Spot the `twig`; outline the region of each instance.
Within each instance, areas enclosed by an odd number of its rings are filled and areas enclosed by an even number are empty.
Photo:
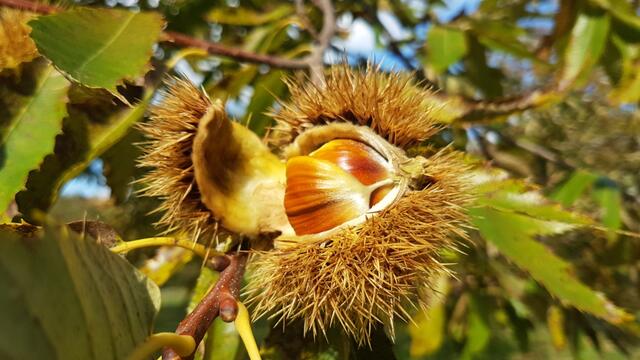
[[[326,50],[330,45],[330,42],[335,33],[336,24],[335,23],[335,16],[333,4],[330,0],[312,0],[315,5],[320,9],[323,15],[323,23],[322,28],[316,39],[317,44],[314,47],[312,52],[306,59],[309,67],[311,80],[315,85],[322,86],[324,83],[324,75],[323,71],[324,65],[323,57]]]
[[[210,54],[228,57],[245,62],[266,64],[277,68],[290,69],[310,69],[311,79],[315,84],[323,85],[323,58],[324,52],[330,45],[330,41],[335,31],[335,16],[333,6],[330,0],[311,0],[319,7],[323,14],[323,27],[318,35],[317,44],[310,55],[302,59],[287,59],[279,57],[248,52],[243,50],[191,37],[184,34],[173,32],[164,32],[162,39],[177,45],[201,48]],[[437,92],[434,96],[443,102],[450,103],[450,111],[454,112],[452,116],[455,122],[465,124],[479,122],[484,122],[544,105],[560,100],[567,94],[568,84],[563,84],[540,89],[514,97],[482,101],[475,100],[456,95],[447,94],[442,91]],[[55,6],[35,3],[27,0],[0,0],[0,6],[21,9],[43,14],[48,14],[61,9]]]
[[[1,0],[0,5],[2,5],[11,8],[30,11],[35,13],[44,14],[50,14],[60,10],[60,8],[54,5],[49,5],[47,4],[21,0]]]
[[[193,337],[196,343],[196,348],[201,341],[215,318],[219,316],[223,321],[228,322],[234,321],[238,313],[238,308],[237,301],[248,255],[245,251],[231,255],[227,255],[229,262],[228,266],[220,273],[220,277],[214,288],[210,290],[192,312],[185,317],[180,323],[175,332],[180,335],[189,335]],[[193,358],[193,354],[187,357],[182,358],[171,349],[167,347],[163,353],[162,360],[175,360],[180,359],[189,360]]]
[[[442,100],[450,102],[459,107],[459,112],[455,117],[455,121],[459,123],[471,123],[484,122],[509,115],[522,112],[529,109],[552,103],[563,98],[568,89],[561,89],[556,86],[539,89],[513,97],[490,100],[474,100],[459,96],[454,96],[439,92],[437,94]]]
[[[167,31],[162,34],[161,41],[169,42],[177,45],[200,48],[212,55],[229,57],[242,62],[266,64],[275,68],[290,69],[308,69],[310,65],[307,59],[288,59],[270,55],[258,54],[208,41],[191,37],[181,33]],[[37,3],[26,0],[0,0],[0,5],[13,8],[30,11],[35,13],[44,14],[50,14],[64,9],[57,6]]]
[[[312,23],[306,13],[306,10],[304,6],[304,0],[294,0],[296,12],[297,15],[304,26],[306,31],[308,31],[314,39],[318,39],[318,33],[314,27]]]
[[[209,54],[229,57],[242,62],[266,64],[275,68],[288,69],[305,69],[309,67],[308,61],[304,59],[289,59],[268,55],[249,52],[241,49],[230,47],[200,39],[197,39],[181,33],[168,31],[163,34],[162,40],[173,43],[177,45],[200,48],[208,52]],[[8,0],[12,2],[17,0]],[[0,0],[1,2],[6,0]]]

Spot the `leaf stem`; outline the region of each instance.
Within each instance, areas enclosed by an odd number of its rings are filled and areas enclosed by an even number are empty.
[[[165,246],[172,246],[184,248],[192,251],[199,256],[206,259],[209,256],[224,256],[224,254],[219,252],[209,250],[201,244],[191,241],[184,240],[172,237],[154,237],[150,238],[140,239],[125,242],[110,248],[111,251],[117,253],[125,253],[135,249],[150,247]]]
[[[179,356],[187,356],[195,351],[196,344],[194,338],[188,335],[180,335],[169,332],[151,334],[145,341],[145,342],[139,345],[127,358],[127,360],[144,360],[149,358],[150,356],[164,347],[171,347]]]
[[[178,51],[167,61],[166,65],[168,69],[173,69],[177,64],[179,62],[185,58],[192,56],[203,57],[207,56],[208,52],[202,48],[188,47]]]
[[[250,360],[261,360],[261,358],[258,347],[255,340],[251,326],[250,316],[247,309],[243,303],[237,300],[238,312],[235,321],[235,327],[243,342]]]

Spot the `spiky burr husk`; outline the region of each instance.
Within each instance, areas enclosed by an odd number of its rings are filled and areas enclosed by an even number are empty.
[[[251,260],[252,280],[248,286],[247,293],[255,307],[255,314],[259,317],[269,314],[283,321],[302,319],[305,330],[314,334],[325,334],[330,326],[339,325],[362,345],[368,343],[373,327],[384,325],[391,337],[394,333],[393,323],[395,319],[409,320],[411,308],[427,306],[428,298],[418,296],[419,291],[431,288],[431,281],[447,269],[437,258],[442,251],[455,248],[454,236],[465,237],[463,229],[466,219],[463,206],[469,199],[468,183],[463,175],[468,169],[457,153],[440,152],[424,163],[424,173],[428,174],[430,181],[423,189],[410,191],[397,202],[379,214],[354,227],[349,227],[328,238],[296,243],[268,252],[258,254]]]
[[[144,195],[159,198],[162,202],[157,211],[163,214],[157,225],[165,229],[165,233],[180,232],[189,234],[196,239],[201,235],[212,235],[217,228],[217,222],[213,215],[202,202],[198,186],[195,181],[194,170],[191,154],[199,122],[213,104],[210,99],[186,80],[175,78],[170,80],[160,102],[150,108],[150,121],[139,126],[149,140],[143,144],[144,154],[139,161],[140,166],[151,170],[138,182],[145,185],[140,192]]]
[[[287,82],[292,100],[282,104],[282,109],[272,114],[278,123],[272,134],[272,141],[278,146],[289,143],[304,130],[314,126],[343,121],[367,126],[396,146],[405,147],[425,140],[439,131],[436,119],[443,118],[444,111],[443,104],[437,100],[434,92],[416,85],[410,73],[384,73],[370,65],[365,71],[355,72],[346,65],[341,65],[330,69],[326,79],[326,86],[320,87],[310,82],[300,83],[288,78]]]
[[[10,69],[15,68],[22,63],[30,61],[39,55],[33,40],[29,36],[31,29],[26,23],[35,16],[31,13],[7,8],[0,8],[0,69]]]
[[[471,198],[467,179],[468,167],[459,152],[445,149],[428,158],[408,160],[403,154],[399,159],[402,176],[410,179],[408,188],[390,205],[379,213],[367,215],[364,222],[343,228],[324,237],[286,237],[277,241],[276,250],[256,254],[252,260],[252,280],[248,286],[247,293],[257,316],[272,316],[283,322],[298,319],[303,321],[305,330],[315,335],[324,333],[332,326],[340,326],[361,345],[368,343],[372,329],[383,324],[390,336],[394,336],[394,319],[409,320],[411,309],[427,306],[428,297],[417,295],[431,293],[431,281],[447,269],[438,259],[441,252],[456,248],[454,239],[465,237],[464,226],[467,220],[464,207]],[[404,153],[402,149],[427,139],[439,130],[437,119],[440,110],[431,92],[416,86],[409,74],[385,74],[370,67],[365,72],[355,72],[343,66],[330,70],[324,89],[311,84],[288,83],[292,96],[274,116],[278,122],[272,143],[290,144],[320,125],[341,122],[367,126],[395,146],[390,147]],[[283,155],[290,156],[291,145]]]
[[[359,217],[325,232],[298,236],[289,224],[284,202],[286,185],[285,164],[273,156],[259,139],[246,129],[228,122],[219,102],[214,102],[187,82],[176,79],[160,103],[152,108],[150,122],[141,128],[149,138],[141,164],[153,169],[141,182],[148,184],[143,193],[163,198],[161,223],[170,231],[181,230],[195,234],[217,230],[217,223],[233,225],[231,231],[259,238],[267,233],[276,237],[274,250],[254,252],[251,266],[252,280],[246,289],[257,316],[273,315],[283,321],[301,319],[311,334],[323,334],[332,326],[341,327],[361,344],[366,344],[374,327],[384,325],[392,337],[394,319],[408,320],[413,307],[425,307],[428,299],[417,294],[428,294],[433,277],[448,270],[438,259],[441,252],[455,247],[455,237],[465,237],[463,229],[466,219],[464,207],[470,197],[466,177],[468,169],[459,153],[446,149],[428,157],[409,158],[404,150],[437,133],[441,109],[432,92],[416,85],[409,74],[385,74],[371,67],[363,72],[355,72],[343,65],[329,71],[325,87],[289,82],[291,97],[274,116],[278,123],[267,139],[284,160],[295,156],[305,157],[329,140],[355,139],[375,150],[389,162],[393,190],[380,203]],[[236,139],[225,145],[230,136]]]

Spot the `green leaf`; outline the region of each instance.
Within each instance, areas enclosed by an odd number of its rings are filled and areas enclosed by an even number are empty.
[[[608,11],[616,18],[627,25],[632,27],[636,29],[636,30],[640,30],[640,18],[636,14],[635,10],[630,3],[624,0],[589,0],[594,4],[599,6],[604,9]]]
[[[615,324],[621,323],[627,320],[629,315],[606,299],[603,295],[591,289],[575,278],[570,265],[533,238],[538,235],[548,235],[557,234],[575,228],[578,224],[569,223],[547,219],[543,220],[532,217],[527,214],[506,211],[488,206],[474,208],[470,212],[474,224],[485,239],[493,244],[501,253],[518,266],[529,273],[533,278],[544,286],[553,295],[565,303]],[[562,219],[570,218],[566,214]]]
[[[445,71],[451,65],[461,60],[467,51],[467,45],[465,33],[459,30],[434,25],[429,30],[427,35],[428,57],[428,62],[433,69],[438,73]]]
[[[534,192],[528,191],[523,181],[504,179],[503,172],[495,171],[479,171],[472,178],[476,184],[477,197],[476,206],[469,210],[472,221],[484,239],[494,245],[505,257],[530,274],[532,278],[544,286],[552,295],[565,303],[615,324],[620,324],[629,320],[630,315],[610,302],[604,295],[591,289],[575,278],[571,265],[554,254],[541,243],[535,240],[535,236],[556,235],[573,229],[593,225],[592,221],[584,216],[566,211]]]
[[[559,84],[560,89],[567,89],[576,84],[584,81],[589,74],[592,68],[598,61],[604,50],[610,24],[610,19],[607,13],[599,12],[587,12],[583,11],[578,16],[570,36],[569,41],[564,53],[562,69]]]
[[[103,88],[118,96],[117,85],[122,83],[122,79],[133,79],[143,74],[152,53],[152,47],[158,40],[163,24],[160,14],[147,12],[137,12],[113,9],[75,8],[75,9],[41,17],[29,22],[32,29],[31,36],[34,40],[40,53],[52,61],[55,66],[85,86]]]
[[[608,239],[611,241],[615,240],[617,236],[616,230],[620,229],[622,225],[621,213],[622,211],[622,195],[620,189],[613,183],[609,180],[603,179],[597,183],[592,194],[601,209],[601,222],[610,230],[607,235]]]
[[[491,330],[488,319],[489,315],[489,310],[483,300],[478,296],[473,296],[469,304],[469,309],[467,329],[467,338],[461,359],[472,359],[486,348],[489,343],[491,336]]]
[[[551,198],[565,206],[570,206],[598,179],[597,175],[587,171],[581,170],[576,170],[567,181],[554,192],[551,196]]]
[[[222,24],[242,26],[257,26],[282,19],[292,14],[293,10],[293,6],[284,4],[270,10],[264,11],[256,11],[243,7],[230,8],[228,7],[223,8],[223,7],[214,8],[206,17],[208,21],[214,22]]]
[[[477,199],[477,204],[491,207],[501,211],[512,213],[525,215],[540,220],[559,222],[571,227],[577,227],[585,225],[589,225],[594,222],[587,217],[576,213],[565,211],[561,206],[546,199],[539,193],[532,191],[523,192],[503,190],[499,190],[487,193]]]
[[[247,118],[249,122],[249,128],[259,135],[263,135],[271,124],[272,120],[270,116],[264,114],[275,102],[276,98],[282,96],[286,91],[286,87],[282,79],[282,71],[278,70],[274,70],[258,80],[254,86],[254,94],[247,108]]]
[[[47,157],[38,171],[30,174],[26,190],[19,193],[16,198],[20,210],[30,222],[39,222],[34,216],[34,210],[46,211],[56,199],[59,190],[64,183],[80,174],[95,158],[101,155],[124,136],[132,125],[142,118],[151,97],[149,91],[142,102],[131,108],[126,108],[106,115],[101,111],[94,113],[88,113],[78,109],[84,109],[86,103],[80,102],[71,107],[73,111],[70,117],[66,119],[63,128],[64,132],[56,143],[55,154]],[[89,95],[90,101],[95,101],[95,94]]]
[[[205,351],[202,360],[225,360],[238,358],[238,354],[244,353],[241,340],[235,327],[234,323],[225,323],[220,318],[216,318],[207,332],[205,346]]]
[[[188,250],[176,247],[161,247],[157,249],[156,253],[153,257],[146,260],[139,270],[157,285],[162,286],[177,272],[184,268],[184,266],[192,260],[193,256],[193,252]]]
[[[138,144],[146,139],[137,128],[130,128],[127,134],[100,156],[103,161],[103,172],[108,185],[111,190],[111,196],[119,205],[128,199],[132,192],[132,181],[145,171],[137,166],[137,161],[142,151]]]
[[[611,38],[614,50],[619,56],[618,60],[619,78],[617,79],[616,86],[610,93],[608,97],[613,103],[633,103],[640,100],[640,74],[637,70],[640,65],[640,45],[638,44],[625,41],[622,37],[613,34]]]
[[[548,67],[547,63],[541,60],[518,39],[527,35],[526,31],[514,24],[511,24],[504,21],[470,19],[469,23],[470,31],[476,35],[480,43],[491,49],[513,55],[520,58],[528,59],[541,66]]]
[[[411,358],[418,358],[435,353],[443,344],[445,337],[446,313],[445,305],[448,288],[448,275],[444,275],[438,279],[435,290],[438,294],[436,299],[429,304],[429,308],[425,311],[420,311],[417,315],[413,317],[413,321],[408,325],[408,330],[411,337],[411,343],[409,351]]]
[[[67,91],[69,87],[69,82],[49,65],[41,75],[36,86],[34,93],[12,117],[0,135],[0,212],[4,212],[13,199],[15,194],[23,188],[30,171],[38,168],[46,155],[54,150],[55,136],[61,131],[62,121],[66,114]]]
[[[159,289],[124,259],[88,238],[84,238],[71,233],[65,228],[47,228],[43,234],[37,232],[22,238],[7,225],[0,228],[0,305],[4,310],[0,324],[0,353],[4,359],[123,359],[151,333],[153,320],[159,308]]]
[[[487,98],[495,98],[503,95],[502,81],[505,77],[501,70],[489,66],[487,60],[487,50],[485,46],[478,41],[477,37],[472,34],[468,34],[468,55],[464,61],[466,71],[465,75],[476,88],[482,91]]]

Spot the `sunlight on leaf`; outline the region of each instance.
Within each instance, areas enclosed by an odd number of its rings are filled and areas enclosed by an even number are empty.
[[[425,311],[421,311],[413,318],[413,322],[408,325],[408,330],[411,337],[411,343],[409,353],[412,358],[417,358],[432,354],[441,347],[445,337],[446,314],[445,303],[448,290],[448,275],[444,275],[438,281],[436,287],[436,291],[438,291],[437,298],[430,305],[429,309]]]
[[[569,42],[564,54],[563,67],[559,81],[559,89],[567,89],[575,84],[583,81],[590,73],[591,68],[597,63],[603,51],[609,29],[610,21],[608,14],[604,13],[591,13],[583,12],[579,14],[570,36]]]
[[[429,63],[437,73],[443,72],[451,65],[459,61],[467,53],[467,44],[465,34],[463,31],[433,25],[430,29],[427,35],[428,59]]]
[[[56,135],[61,131],[62,121],[67,113],[66,108],[67,92],[69,88],[69,82],[49,65],[42,73],[38,83],[33,94],[9,121],[9,125],[0,136],[0,212],[4,212],[16,193],[24,187],[28,175],[31,170],[37,169],[47,154],[53,151]]]
[[[615,324],[619,324],[629,320],[629,315],[624,311],[613,304],[602,294],[591,289],[574,277],[571,267],[568,263],[555,255],[542,244],[535,240],[535,235],[547,235],[558,234],[578,227],[581,223],[568,223],[559,221],[543,220],[527,215],[504,211],[488,206],[471,209],[472,221],[485,239],[493,244],[506,257],[531,275],[536,280],[546,287],[550,293],[564,302],[581,310],[592,314]]]
[[[6,227],[1,227],[0,232],[0,305],[4,309],[12,309],[3,313],[3,319],[0,323],[0,353],[9,358],[20,359],[85,359],[124,358],[151,333],[153,320],[158,310],[160,296],[158,288],[124,259],[88,238],[83,238],[71,233],[65,228],[46,228],[42,237],[39,232],[28,237],[21,237]]]
[[[566,206],[570,206],[597,180],[598,176],[592,173],[582,170],[576,170],[568,180],[551,195],[551,198]]]
[[[69,122],[65,122],[64,132],[61,141],[64,145],[60,152],[46,158],[37,172],[30,174],[25,191],[20,192],[16,197],[19,208],[26,218],[33,222],[38,222],[33,217],[34,210],[46,211],[57,199],[59,189],[69,180],[80,174],[94,159],[102,154],[125,135],[131,126],[142,118],[151,97],[150,90],[144,99],[138,104],[132,108],[123,109],[103,118],[89,118],[89,115],[76,112]]]
[[[610,181],[599,181],[596,185],[592,194],[593,197],[601,208],[601,222],[609,230],[607,234],[608,241],[614,241],[618,236],[615,230],[620,230],[622,226],[621,211],[622,213],[622,195],[619,188],[615,184]]]
[[[117,85],[121,84],[123,79],[132,79],[143,75],[152,52],[152,47],[158,40],[163,24],[162,17],[158,13],[128,11],[115,9],[76,8],[71,10],[40,17],[28,23],[32,28],[31,36],[35,41],[40,53],[52,61],[54,65],[85,86],[103,88],[118,96]]]

